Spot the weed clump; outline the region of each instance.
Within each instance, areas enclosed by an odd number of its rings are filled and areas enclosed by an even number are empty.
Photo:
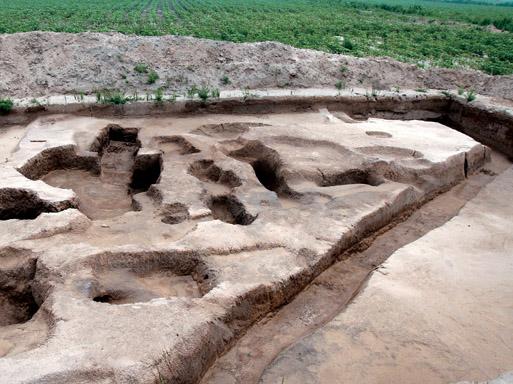
[[[103,90],[105,91],[100,91],[96,93],[96,99],[98,103],[106,104],[121,105],[126,104],[130,99],[123,92],[116,90]]]
[[[204,102],[206,102],[208,99],[210,95],[210,91],[208,87],[202,86],[201,88],[197,89],[197,94],[200,99]]]
[[[470,90],[465,92],[465,97],[467,102],[471,102],[475,100],[477,98],[476,94],[474,90]]]
[[[3,115],[10,113],[14,105],[14,103],[11,99],[7,98],[4,99],[0,98],[0,114]]]
[[[226,75],[224,75],[221,79],[221,81],[220,79],[222,85],[229,85],[231,82],[228,76]]]
[[[147,64],[142,63],[138,63],[134,68],[134,71],[141,74],[148,73],[148,68]]]
[[[155,92],[154,99],[156,104],[158,105],[162,105],[164,100],[163,88],[161,87],[159,87]]]
[[[148,74],[147,83],[149,84],[153,84],[159,79],[159,75],[154,71],[150,71]]]

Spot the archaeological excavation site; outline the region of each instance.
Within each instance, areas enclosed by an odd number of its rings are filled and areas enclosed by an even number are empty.
[[[44,88],[37,79],[17,75],[0,80],[0,86],[9,87],[17,101],[12,111],[0,115],[0,377],[1,384],[138,383],[264,384],[399,383],[513,383],[513,78],[444,70],[422,75],[399,63],[294,50],[294,72],[286,62],[292,54],[262,56],[255,43],[252,55],[282,64],[296,86],[272,89],[263,78],[241,67],[233,69],[232,79],[248,77],[245,90],[226,89],[209,99],[189,95],[162,102],[158,97],[124,103],[99,103],[94,96],[65,96],[70,76],[50,77]],[[313,68],[346,59],[348,90],[327,89]],[[366,90],[366,73],[380,76],[381,88],[402,80],[401,90]],[[455,88],[456,79],[476,86],[477,97],[467,97]],[[249,57],[247,48],[235,54]],[[8,51],[8,37],[1,38]],[[200,40],[194,44],[215,44]]]

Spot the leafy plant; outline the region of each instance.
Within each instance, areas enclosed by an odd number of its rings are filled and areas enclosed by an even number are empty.
[[[0,113],[1,115],[5,115],[11,112],[13,108],[14,104],[14,102],[9,98],[0,98]]]
[[[352,51],[354,48],[354,44],[347,38],[343,40],[342,46],[347,50]]]
[[[149,68],[148,68],[147,64],[141,63],[140,63],[136,65],[135,64],[134,71],[141,74],[148,73]]]
[[[150,71],[148,74],[147,80],[147,84],[153,84],[159,79],[159,75],[154,71]]]
[[[427,90],[424,88],[418,88],[417,87],[416,92],[423,93],[427,93]]]
[[[193,99],[197,93],[198,91],[198,87],[195,85],[194,85],[188,89],[186,93],[188,98]]]
[[[100,91],[96,93],[96,96],[97,102],[104,104],[122,105],[127,103],[130,99],[122,92],[117,90],[103,90],[105,91]]]
[[[155,92],[154,99],[156,104],[159,105],[163,104],[164,98],[163,88],[161,87],[159,87]]]
[[[223,75],[225,76],[222,76],[221,80],[221,84],[224,85],[229,85],[231,82],[228,76],[227,75]]]
[[[211,92],[211,97],[214,98],[219,98],[220,96],[220,90],[217,88],[212,88],[210,94]]]
[[[345,88],[345,83],[342,81],[340,80],[335,83],[335,88],[340,91],[341,90],[344,88]]]
[[[203,86],[198,89],[197,90],[197,94],[198,96],[202,101],[204,103],[207,101],[210,96],[210,90],[208,87],[204,86]]]
[[[476,94],[474,90],[470,90],[465,92],[465,97],[467,102],[471,102],[475,100],[477,98]]]
[[[246,101],[251,98],[255,98],[258,96],[255,93],[251,92],[252,91],[248,88],[246,88],[242,90],[243,96],[243,101]]]

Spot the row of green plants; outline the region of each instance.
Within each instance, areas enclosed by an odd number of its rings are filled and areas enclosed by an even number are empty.
[[[175,34],[238,42],[277,41],[299,47],[360,56],[387,56],[423,67],[474,68],[490,74],[513,74],[513,32],[513,8],[474,4],[444,3],[425,0],[176,0],[87,0],[11,0],[0,7],[0,33],[40,30],[64,32],[104,31],[117,31],[128,34],[149,35]],[[489,30],[489,24],[506,32],[498,33]],[[151,82],[151,72],[147,76]]]
[[[103,104],[123,105],[129,102],[144,101],[153,101],[157,104],[160,104],[166,101],[174,102],[181,95],[175,91],[170,95],[166,96],[164,92],[166,90],[162,87],[158,87],[153,93],[148,93],[141,95],[137,92],[130,95],[118,90],[100,90],[95,93],[97,102]],[[210,99],[215,99],[220,97],[220,91],[218,88],[207,86],[198,86],[194,85],[187,90],[185,95],[190,99],[198,99],[205,103]]]
[[[166,102],[174,103],[181,94],[174,92],[170,95],[165,95],[164,88],[160,87],[152,94],[146,93],[143,97],[136,92],[130,95],[118,90],[102,90],[95,93],[97,103],[101,104],[116,105],[123,105],[130,102],[145,101],[151,101],[158,105],[162,105]],[[210,99],[216,99],[220,97],[220,93],[219,89],[205,86],[193,86],[186,91],[185,96],[191,100],[197,99],[206,104]],[[10,113],[14,107],[14,101],[9,98],[0,98],[0,115],[6,115]],[[457,94],[464,97],[467,102],[471,102],[476,100],[477,96],[474,90],[460,87]],[[242,98],[245,102],[247,99],[259,97],[248,89],[242,90]],[[369,98],[375,98],[379,96],[383,90],[373,89],[365,94]],[[74,93],[73,97],[76,101],[81,102],[85,100],[85,93]],[[335,84],[335,88],[340,91],[345,90],[345,85],[341,79]],[[36,99],[32,99],[31,104],[38,106],[43,105]],[[390,91],[398,93],[401,91],[399,87],[393,87]],[[421,93],[426,93],[427,89],[419,88],[414,91]],[[453,95],[448,91],[441,91],[441,93],[449,97]]]

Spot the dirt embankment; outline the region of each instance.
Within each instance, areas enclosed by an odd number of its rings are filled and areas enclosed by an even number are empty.
[[[41,32],[0,35],[0,96],[19,97],[31,97],[81,92],[88,93],[107,88],[116,88],[128,93],[150,91],[162,86],[182,92],[194,85],[207,85],[223,88],[271,88],[334,87],[336,82],[341,80],[346,88],[357,87],[388,89],[395,87],[406,88],[434,88],[443,89],[461,87],[473,88],[480,93],[513,99],[513,76],[491,76],[475,71],[459,71],[444,69],[423,70],[413,66],[385,58],[359,58],[294,48],[283,44],[271,42],[240,44],[174,36],[146,37],[124,35],[117,33],[86,33],[76,34]],[[148,84],[148,74],[135,72],[134,65],[145,62],[149,69],[157,72],[160,78],[153,84]],[[340,71],[342,65],[346,70]]]

